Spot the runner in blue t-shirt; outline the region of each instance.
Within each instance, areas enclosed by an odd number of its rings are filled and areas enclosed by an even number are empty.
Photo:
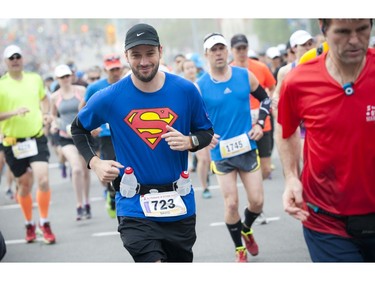
[[[218,143],[211,151],[212,169],[215,174],[224,198],[225,214],[225,222],[235,246],[237,262],[247,262],[247,251],[254,256],[258,254],[258,246],[253,235],[252,224],[262,211],[263,203],[263,190],[262,177],[260,169],[260,161],[256,143],[263,135],[264,120],[269,114],[270,100],[266,92],[260,85],[254,74],[246,69],[228,65],[228,44],[221,33],[211,33],[206,36],[204,42],[205,55],[209,65],[209,71],[200,78],[197,82],[215,130],[214,140],[218,139]],[[245,209],[243,223],[238,210],[239,204],[237,181],[238,175],[242,181],[247,197],[248,205]],[[249,93],[259,100],[260,104],[258,121],[252,127],[249,99]],[[242,244],[241,236],[246,244],[246,248]]]
[[[137,24],[127,32],[125,43],[125,55],[132,71],[130,75],[110,86],[94,94],[72,123],[72,133],[75,143],[87,161],[88,165],[98,176],[100,180],[107,182],[113,181],[114,188],[119,191],[119,183],[124,173],[124,167],[132,167],[139,185],[136,194],[128,199],[121,191],[116,193],[116,206],[119,225],[118,229],[125,247],[136,262],[191,262],[193,258],[192,248],[196,239],[195,227],[196,223],[194,189],[185,195],[180,194],[176,182],[182,172],[188,169],[188,151],[195,151],[209,145],[212,139],[213,131],[202,97],[194,84],[174,74],[158,71],[162,50],[157,32],[152,26],[145,24]],[[110,130],[117,161],[100,159],[95,153],[90,142],[90,131],[107,122]]]

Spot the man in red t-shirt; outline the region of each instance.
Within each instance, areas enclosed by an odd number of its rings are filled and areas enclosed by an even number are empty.
[[[282,138],[277,139],[279,151],[285,177],[285,189],[283,201],[285,211],[303,222],[304,236],[313,262],[329,261],[334,262],[375,261],[375,175],[374,171],[375,163],[375,97],[373,93],[375,86],[375,50],[368,48],[372,25],[372,19],[320,19],[319,24],[330,48],[328,52],[304,64],[299,65],[287,75],[282,85],[278,110],[278,121],[282,127]],[[299,154],[300,138],[296,130],[303,120],[306,130],[303,167],[301,177],[299,167]],[[352,226],[347,219],[354,215],[358,215],[361,221],[357,230],[363,234],[359,235],[345,229]]]

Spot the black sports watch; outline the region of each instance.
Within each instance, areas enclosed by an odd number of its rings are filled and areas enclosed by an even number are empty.
[[[197,137],[198,136],[192,135],[191,134],[191,138],[193,147],[195,147],[199,146],[199,141]]]

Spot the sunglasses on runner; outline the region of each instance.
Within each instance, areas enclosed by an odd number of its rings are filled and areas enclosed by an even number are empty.
[[[234,48],[238,51],[245,50],[247,49],[247,46],[241,46]]]
[[[16,54],[12,55],[10,58],[9,56],[9,60],[13,61],[13,60],[17,59],[17,60],[22,58],[23,57],[19,54]]]
[[[107,57],[105,60],[109,62],[112,61],[119,61],[120,59],[120,57],[118,56],[113,56],[111,57]]]

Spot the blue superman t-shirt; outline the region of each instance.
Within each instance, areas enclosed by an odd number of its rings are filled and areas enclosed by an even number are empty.
[[[182,171],[187,170],[188,160],[188,151],[172,151],[166,141],[160,137],[166,132],[166,125],[171,126],[185,135],[198,130],[206,130],[212,127],[202,97],[194,84],[174,74],[165,73],[165,82],[161,89],[155,92],[146,93],[139,90],[134,86],[130,75],[114,84],[94,94],[88,101],[86,106],[79,112],[78,117],[84,128],[91,131],[103,123],[109,123],[114,147],[117,159],[122,165],[132,167],[139,183],[144,184],[167,184],[176,181]],[[131,198],[124,198],[117,192],[116,199],[118,216],[145,217],[141,208],[138,194]],[[187,209],[187,214],[175,217],[151,218],[160,221],[176,221],[195,214],[195,206],[193,188],[190,194],[182,197]]]

